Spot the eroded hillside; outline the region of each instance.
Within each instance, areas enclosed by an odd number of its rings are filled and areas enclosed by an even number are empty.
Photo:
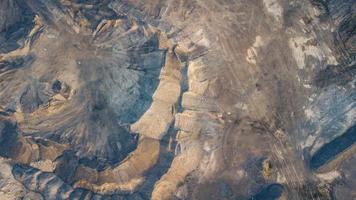
[[[102,0],[53,0],[0,0],[0,199],[41,199],[45,200],[78,199],[262,199],[355,199],[356,130],[355,49],[355,5],[352,0],[206,0]]]

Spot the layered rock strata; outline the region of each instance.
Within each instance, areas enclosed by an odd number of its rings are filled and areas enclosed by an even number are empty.
[[[351,166],[355,163],[355,63],[354,33],[355,9],[351,0],[335,1],[304,0],[300,1],[261,0],[219,1],[186,0],[152,1],[85,1],[5,0],[0,3],[0,154],[0,197],[6,199],[152,199],[156,200],[175,199],[354,199],[355,172]]]

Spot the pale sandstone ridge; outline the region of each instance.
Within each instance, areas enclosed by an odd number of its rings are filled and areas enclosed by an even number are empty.
[[[200,145],[198,141],[191,141],[186,143],[189,147],[177,155],[174,159],[168,171],[155,185],[154,192],[153,190],[151,200],[161,200],[168,199],[176,192],[179,185],[183,183],[187,175],[197,168],[202,154]]]
[[[111,194],[119,192],[120,193],[129,193],[135,190],[144,180],[144,173],[148,170],[157,162],[159,155],[159,141],[153,139],[147,138],[142,138],[137,147],[125,160],[116,167],[111,169],[107,169],[103,171],[99,172],[94,172],[87,174],[83,174],[83,169],[78,167],[75,177],[78,181],[74,184],[74,188],[85,188],[98,193]]]
[[[159,77],[160,81],[155,92],[152,97],[153,101],[149,108],[138,121],[131,125],[131,131],[139,134],[141,138],[135,150],[123,161],[117,167],[100,172],[92,172],[91,175],[82,177],[82,169],[77,170],[76,178],[78,179],[74,186],[76,188],[85,188],[95,192],[103,194],[124,193],[129,193],[136,190],[136,188],[142,184],[144,180],[144,173],[156,164],[159,156],[160,144],[159,140],[166,134],[174,119],[174,111],[180,95],[181,67],[174,53],[170,49],[166,54],[166,61],[160,73]],[[160,34],[160,47],[170,47],[169,42],[161,43],[165,41],[164,35]],[[100,32],[104,31],[106,25],[101,25]],[[152,123],[153,119],[156,123]]]
[[[191,199],[333,199],[355,199],[354,191],[355,137],[346,130],[355,125],[355,84],[354,9],[351,0],[287,0],[240,0],[236,1],[174,0],[77,1],[69,0],[3,0],[0,5],[0,169],[0,198],[48,200],[75,199],[99,200],[104,199],[146,200]],[[25,9],[31,14],[18,15]]]
[[[194,56],[208,48],[209,44],[208,39],[204,37],[202,30],[195,32],[187,41],[178,42],[176,50],[178,54],[193,58],[189,60],[186,80],[188,84],[188,90],[182,94],[181,105],[184,111],[175,114],[175,127],[178,131],[176,138],[177,143],[176,154],[168,171],[155,185],[152,195],[152,200],[163,200],[171,198],[177,191],[179,186],[183,184],[187,176],[197,170],[202,165],[201,161],[210,154],[209,147],[205,148],[201,138],[208,136],[214,137],[221,134],[223,126],[223,121],[218,118],[221,111],[215,100],[211,97],[206,96],[211,79],[214,76],[208,71],[207,67],[200,58],[194,58]],[[193,40],[196,45],[192,47],[188,47],[192,42]]]
[[[180,96],[181,90],[181,68],[178,60],[174,53],[171,50],[166,53],[166,62],[164,67],[161,72],[160,77],[160,82],[153,96],[153,101],[150,107],[143,115],[140,119],[131,126],[132,131],[151,138],[158,139],[158,140],[162,138],[168,130],[174,118],[175,110],[176,105]]]
[[[103,194],[124,193],[129,193],[135,190],[144,180],[144,175],[158,160],[160,149],[160,144],[159,139],[165,134],[173,120],[173,111],[180,95],[180,65],[172,51],[167,52],[166,63],[160,73],[160,83],[153,96],[153,101],[152,105],[149,109],[149,113],[153,113],[157,119],[162,119],[161,111],[163,111],[167,114],[165,119],[162,120],[160,132],[153,132],[154,135],[149,135],[145,128],[141,135],[136,149],[124,160],[116,167],[110,168],[100,172],[85,166],[78,166],[74,175],[75,182],[74,187],[85,188],[95,192]],[[39,130],[46,131],[59,128],[64,124],[72,124],[76,122],[68,118],[66,122],[61,122],[52,126],[48,126],[43,118],[45,116],[49,118],[55,119],[59,112],[66,112],[70,115],[75,116],[83,112],[83,108],[72,109],[75,102],[73,102],[77,95],[75,91],[83,87],[83,83],[80,82],[62,81],[67,79],[63,75],[61,86],[58,90],[59,94],[53,94],[50,92],[51,97],[47,105],[41,106],[37,109],[31,108],[30,113],[26,110],[19,108],[14,115],[16,120],[20,122],[19,128],[27,133],[35,133]],[[19,163],[28,164],[45,172],[52,172],[56,171],[57,159],[68,146],[58,144],[49,140],[35,140],[31,137],[25,138],[20,134],[15,143],[18,152],[9,156]],[[108,32],[113,32],[120,37],[130,37],[140,43],[140,39],[135,39],[137,32],[142,32],[148,38],[154,37],[154,31],[141,27],[133,20],[129,22],[122,20],[104,20],[99,25],[93,35],[98,42],[105,37]],[[57,36],[46,37],[41,34],[43,27],[40,17],[36,16],[35,21],[36,23],[23,47],[1,56],[2,61],[8,61],[12,59],[20,58],[34,51],[32,45],[37,42],[41,42],[45,43],[44,48],[47,52],[47,40]],[[148,70],[156,64],[149,59],[155,59],[148,56],[144,61],[145,62],[141,67],[145,70],[146,64]],[[169,48],[168,42],[157,45],[163,48]],[[72,65],[78,67],[82,63],[78,61]],[[105,43],[101,43],[100,48],[106,48]],[[130,30],[125,30],[124,26],[129,26]],[[56,45],[60,45],[61,41],[57,41]],[[34,48],[40,48],[37,44]],[[43,54],[38,56],[45,58]],[[160,38],[160,42],[165,40]],[[66,86],[67,82],[71,86]]]
[[[118,192],[133,192],[144,180],[143,174],[157,162],[160,147],[159,141],[167,132],[173,121],[177,120],[177,128],[183,130],[181,123],[188,118],[179,119],[179,115],[175,116],[181,96],[182,72],[182,55],[194,58],[206,50],[209,43],[200,28],[191,39],[185,39],[175,48],[163,33],[160,34],[159,47],[168,49],[166,55],[165,64],[160,73],[159,77],[160,81],[152,97],[153,101],[151,105],[141,118],[130,127],[132,131],[141,135],[136,149],[116,167],[99,172],[84,166],[79,166],[74,176],[76,181],[73,187],[84,188],[103,194],[112,194]],[[42,116],[55,116],[59,112],[68,112],[71,108],[71,98],[76,95],[75,90],[79,90],[83,83],[75,81],[75,76],[71,82],[67,81],[72,88],[70,95],[62,94],[54,94],[48,105],[40,108],[29,114],[23,114],[24,110],[17,111],[16,118],[20,123],[21,129],[27,132],[36,132],[36,129],[50,130],[49,126],[43,123]],[[196,169],[199,163],[201,149],[198,140],[192,140],[196,147],[189,150],[182,150],[182,154],[173,163],[173,168],[162,180],[159,185],[164,185],[167,180],[177,185],[168,189],[170,195],[192,170]],[[189,70],[189,76],[196,76],[197,82],[189,80],[189,84],[195,84],[195,89],[200,88],[199,82],[204,82],[206,89],[198,91],[185,93],[182,97],[183,101],[182,105],[184,109],[198,110],[217,112],[218,108],[213,101],[202,97],[207,89],[207,81],[205,76],[209,73],[200,69]],[[102,20],[92,34],[97,42],[102,41],[99,47],[104,48],[109,47],[110,43],[105,43],[105,38],[109,39],[107,33],[113,32],[121,37],[129,36],[139,30],[140,26],[133,19],[128,25],[126,20]],[[53,171],[53,161],[63,152],[53,149],[53,144],[47,147],[33,143],[32,148],[27,148],[28,153],[34,152],[36,158],[30,159],[30,155],[24,154],[20,159],[22,163],[31,163],[31,166],[39,168],[45,171]],[[213,123],[207,130],[202,125],[210,120],[211,114],[193,114],[186,116],[191,117],[194,123],[184,129],[193,135],[203,133],[214,132],[218,125]],[[44,4],[64,17],[57,21],[59,25],[70,26],[77,34],[82,33],[86,35],[89,30],[83,21],[78,22],[65,15],[65,11],[61,11],[49,2]],[[30,34],[30,39],[23,47],[1,57],[6,60],[27,55],[31,50],[32,46],[28,45],[36,42],[31,40],[33,34],[42,31],[43,25],[39,17],[36,17],[36,24]],[[169,177],[186,164],[190,166],[176,177]],[[152,29],[144,29],[146,37],[152,37]],[[76,115],[84,111],[80,108],[69,112]],[[70,66],[80,67],[80,61]],[[34,10],[40,9],[37,5],[32,4]],[[125,26],[129,26],[128,31],[120,28]],[[53,19],[49,19],[49,23],[57,23]],[[63,3],[67,6],[72,4],[68,2]],[[192,156],[192,161],[185,156]],[[55,125],[60,129],[61,123]],[[189,44],[194,41],[193,47]],[[155,120],[159,123],[151,123]],[[65,80],[64,75],[61,80]],[[195,125],[199,129],[194,129]]]

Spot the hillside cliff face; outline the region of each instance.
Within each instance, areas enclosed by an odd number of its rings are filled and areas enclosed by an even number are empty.
[[[355,151],[356,93],[355,38],[356,8],[352,0],[294,0],[192,0],[152,0],[148,1],[130,0],[81,1],[77,0],[1,0],[0,8],[0,199],[155,199],[355,199]]]

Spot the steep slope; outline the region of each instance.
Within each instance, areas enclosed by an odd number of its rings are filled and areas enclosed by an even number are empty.
[[[33,198],[40,199],[211,199],[351,199],[356,197],[353,191],[355,171],[351,166],[355,163],[355,123],[356,119],[355,60],[355,6],[352,1],[290,0],[208,0],[95,1],[59,0],[54,1],[36,0],[5,0],[0,3],[0,145],[1,164],[0,194],[9,199]]]

